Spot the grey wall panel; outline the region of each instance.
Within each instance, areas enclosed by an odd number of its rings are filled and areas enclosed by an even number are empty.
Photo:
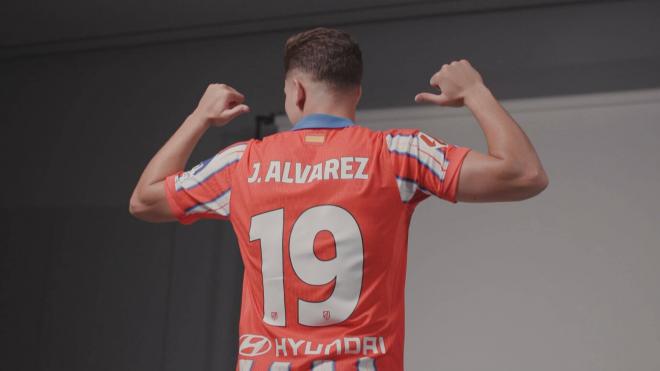
[[[62,239],[57,241],[45,298],[45,310],[43,369],[62,370],[160,370],[164,355],[164,338],[167,322],[170,271],[174,226],[165,224],[144,226],[126,217],[125,211],[106,208],[64,210]]]
[[[0,259],[0,318],[2,329],[0,333],[0,368],[11,365],[16,371],[40,370],[43,339],[44,307],[45,292],[51,267],[51,256],[56,247],[51,243],[57,234],[61,224],[55,222],[49,223],[47,214],[1,208]]]
[[[3,325],[0,334],[2,344],[0,368],[22,370],[158,370],[163,362],[164,338],[167,321],[171,251],[174,225],[145,225],[129,218],[124,210],[105,208],[36,208],[12,209],[2,208],[3,215],[12,215],[8,222],[10,236],[3,239],[3,259],[0,277]]]
[[[538,197],[518,202],[452,204],[434,197],[427,199],[417,207],[412,217],[408,255],[406,366],[412,370],[428,369],[521,371],[533,369],[578,371],[653,370],[660,368],[659,344],[660,322],[660,269],[660,199],[656,195],[660,185],[659,151],[657,144],[660,140],[660,90],[653,90],[509,101],[504,103],[534,144],[551,182]],[[393,126],[417,127],[448,142],[487,152],[484,136],[468,110],[432,107],[426,109],[395,109],[361,113],[366,125],[383,128]]]
[[[234,367],[236,359],[240,298],[242,287],[242,266],[235,236],[229,222],[199,221],[193,226],[180,226],[176,228],[175,245],[171,286],[170,309],[167,332],[167,341],[165,370],[228,370]]]
[[[227,0],[220,2],[209,0],[187,2],[183,8],[178,1],[163,0],[157,4],[145,2],[120,3],[100,0],[92,1],[68,0],[56,4],[42,1],[28,3],[17,0],[7,0],[0,15],[0,45],[5,46],[9,55],[50,52],[56,50],[82,50],[88,48],[188,40],[201,37],[235,36],[239,34],[275,31],[295,27],[306,27],[320,22],[363,23],[388,19],[414,18],[432,15],[446,15],[470,12],[594,2],[593,0],[363,0],[341,0],[314,2],[302,0],[284,0],[276,2],[257,0]],[[0,59],[5,55],[5,50],[0,49]]]

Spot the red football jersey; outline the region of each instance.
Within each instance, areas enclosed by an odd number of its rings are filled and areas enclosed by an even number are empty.
[[[403,370],[404,328],[404,293],[409,223],[415,206],[431,194],[456,204],[459,169],[470,148],[452,145],[415,129],[396,129],[374,131],[341,117],[323,114],[306,115],[289,131],[233,144],[189,170],[168,176],[165,183],[168,201],[180,223],[189,224],[201,218],[230,219],[236,235],[245,268],[239,329],[237,370],[336,370],[340,371]]]

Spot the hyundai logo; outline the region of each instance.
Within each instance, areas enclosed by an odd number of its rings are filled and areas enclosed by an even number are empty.
[[[239,353],[244,356],[252,357],[261,355],[267,353],[272,347],[271,341],[267,338],[263,336],[257,335],[247,334],[241,336],[239,340],[240,344],[239,349]]]

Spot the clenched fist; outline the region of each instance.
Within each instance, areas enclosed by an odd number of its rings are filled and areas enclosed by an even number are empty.
[[[471,65],[467,60],[462,59],[459,61],[454,61],[448,64],[444,64],[439,71],[434,74],[430,80],[430,85],[441,90],[441,94],[436,94],[425,92],[420,93],[415,96],[415,102],[419,103],[428,102],[444,106],[460,107],[464,105],[464,98],[472,92],[483,86],[483,81],[481,76]]]
[[[245,99],[244,95],[240,93],[229,85],[223,84],[209,84],[196,109],[195,113],[199,115],[211,126],[224,126],[239,115],[249,112],[250,108],[243,103]]]

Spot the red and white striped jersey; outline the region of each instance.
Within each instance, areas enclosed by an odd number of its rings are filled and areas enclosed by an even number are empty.
[[[186,225],[203,218],[231,220],[245,268],[239,329],[237,370],[336,370],[340,371],[403,370],[404,328],[404,293],[409,223],[416,204],[433,194],[455,204],[460,166],[470,148],[452,145],[416,129],[396,129],[374,131],[341,117],[324,114],[312,114],[304,117],[289,131],[233,144],[189,170],[168,176],[165,181],[168,203],[179,221]]]

